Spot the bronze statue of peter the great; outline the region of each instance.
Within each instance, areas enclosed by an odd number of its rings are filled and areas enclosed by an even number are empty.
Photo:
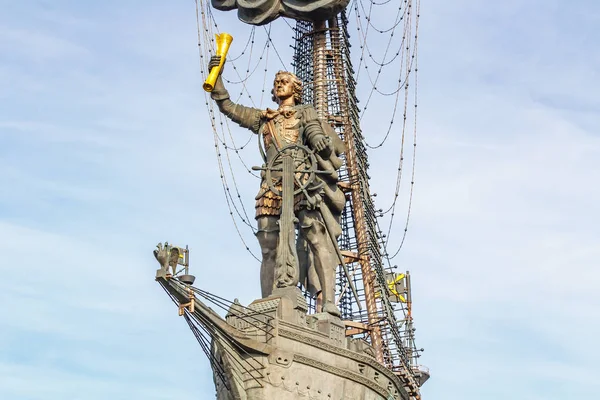
[[[344,145],[330,126],[319,119],[313,105],[301,105],[302,83],[292,72],[278,71],[273,82],[272,99],[279,105],[276,110],[251,108],[232,102],[219,74],[210,96],[225,116],[262,137],[261,151],[264,162],[259,192],[256,197],[255,214],[258,230],[256,234],[261,247],[262,257],[260,276],[262,297],[268,297],[275,288],[295,286],[300,282],[314,295],[321,294],[322,311],[339,317],[340,313],[335,303],[335,275],[339,261],[334,250],[333,240],[341,234],[340,219],[345,203],[345,196],[337,186],[338,176],[337,171],[343,163],[338,157],[344,150]],[[293,171],[303,170],[308,159],[316,160],[316,165],[312,168],[320,171],[311,182],[303,186],[305,175],[296,173],[294,177],[294,194],[288,206],[298,233],[296,240],[293,225],[291,239],[296,241],[290,255],[297,258],[298,268],[282,268],[278,262],[278,255],[287,250],[281,242],[280,230],[285,212],[283,186],[285,179],[282,152],[294,159]],[[219,65],[221,56],[213,56],[208,64],[209,70]],[[266,165],[271,171],[265,174]]]

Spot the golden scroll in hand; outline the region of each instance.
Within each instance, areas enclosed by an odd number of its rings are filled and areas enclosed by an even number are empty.
[[[221,56],[221,60],[218,66],[212,68],[208,76],[203,85],[203,89],[207,92],[212,92],[216,81],[222,68],[231,43],[233,39],[233,37],[227,33],[215,34],[217,47],[216,51],[216,55]]]

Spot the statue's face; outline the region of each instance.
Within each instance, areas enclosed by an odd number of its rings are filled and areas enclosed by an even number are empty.
[[[294,96],[294,85],[290,76],[286,74],[280,74],[275,77],[274,84],[274,91],[275,97],[277,97],[280,101],[287,98]]]

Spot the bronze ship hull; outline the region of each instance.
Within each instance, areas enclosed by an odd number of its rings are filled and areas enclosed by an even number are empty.
[[[420,399],[417,384],[412,375],[394,373],[376,360],[372,348],[364,340],[346,337],[346,326],[342,320],[326,313],[307,314],[307,303],[297,288],[289,288],[278,291],[268,298],[256,300],[246,307],[236,301],[230,306],[224,319],[203,303],[194,288],[164,274],[160,269],[156,279],[179,306],[180,314],[190,321],[195,320],[210,336],[211,342],[206,351],[213,369],[217,400],[290,400],[294,399],[381,400],[401,400]]]

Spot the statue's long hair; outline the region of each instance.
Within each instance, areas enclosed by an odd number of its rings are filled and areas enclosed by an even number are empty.
[[[293,84],[294,88],[294,101],[296,105],[302,104],[302,81],[293,73],[287,71],[279,70],[275,76],[275,80],[280,75],[285,75],[289,76]],[[272,97],[272,101],[278,103],[278,100],[275,94],[274,87],[271,91]]]

